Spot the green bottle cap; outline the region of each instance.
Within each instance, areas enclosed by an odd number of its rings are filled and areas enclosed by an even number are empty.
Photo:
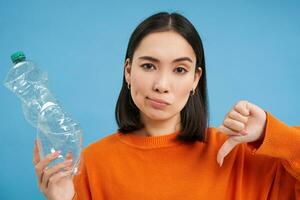
[[[25,55],[22,51],[17,51],[19,52],[15,52],[15,53],[11,55],[11,59],[14,64],[15,62],[15,64],[23,61],[26,60],[26,56]]]

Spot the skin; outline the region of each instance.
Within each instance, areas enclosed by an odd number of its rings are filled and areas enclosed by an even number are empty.
[[[137,134],[149,136],[157,136],[171,133],[180,130],[180,113],[189,98],[190,91],[196,88],[201,77],[202,71],[200,67],[195,71],[196,58],[193,49],[183,37],[177,33],[172,31],[151,33],[142,40],[133,57],[132,64],[128,58],[125,64],[125,76],[127,83],[131,86],[130,90],[133,101],[140,111],[141,119],[145,126],[143,129],[136,131]],[[266,114],[263,109],[247,101],[243,100],[237,103],[225,117],[223,123],[219,126],[219,131],[229,136],[218,152],[217,161],[221,167],[226,156],[237,144],[257,141],[263,137],[266,120]],[[165,100],[171,104],[161,109],[154,108],[148,100],[153,97]],[[191,58],[192,62],[172,62],[176,59],[181,57],[187,57]],[[151,56],[158,60],[155,62],[140,58],[145,56]],[[178,68],[183,68],[188,71],[178,75]]]
[[[141,42],[135,51],[131,64],[129,59],[126,60],[125,67],[125,77],[128,84],[130,84],[130,90],[133,101],[140,111],[141,119],[146,127],[136,132],[142,135],[155,136],[168,134],[180,130],[180,112],[185,105],[190,95],[191,90],[195,89],[201,77],[202,72],[201,68],[196,68],[196,57],[193,49],[183,37],[177,33],[172,31],[158,32],[147,35]],[[157,98],[168,102],[170,104],[162,108],[158,108],[152,105],[149,98]],[[191,61],[185,60],[175,62],[173,61],[184,56]],[[151,57],[156,59],[157,61],[143,58],[146,57]]]
[[[33,152],[33,162],[35,166],[35,171],[38,185],[40,189],[48,200],[71,200],[75,193],[74,188],[73,182],[71,164],[72,166],[72,157],[69,153],[66,157],[65,161],[54,166],[50,168],[46,167],[50,162],[54,160],[60,155],[59,151],[49,154],[43,159],[40,158],[40,144],[36,139]]]
[[[230,153],[233,148],[239,144],[243,143],[247,143],[254,142],[260,140],[264,137],[265,132],[266,120],[267,116],[265,111],[259,107],[245,100],[242,100],[235,104],[225,117],[223,123],[218,127],[219,131],[228,135],[228,138],[218,151],[217,161],[221,167],[225,157]]]
[[[190,92],[196,88],[202,74],[201,68],[196,68],[196,57],[192,48],[184,38],[176,32],[170,31],[165,32],[151,33],[144,38],[134,53],[132,61],[128,59],[125,61],[124,74],[127,82],[130,86],[130,91],[134,102],[140,111],[141,119],[146,127],[134,133],[141,136],[154,136],[165,135],[180,130],[180,112],[185,105],[190,95]],[[243,100],[236,103],[233,107],[226,115],[223,122],[218,128],[220,132],[228,135],[228,138],[219,150],[217,157],[217,161],[221,166],[225,158],[236,145],[243,143],[252,142],[263,139],[266,122],[266,114],[263,109],[247,101]],[[37,141],[34,147],[33,161],[38,184],[40,189],[49,200],[71,200],[75,193],[70,167],[71,165],[71,156],[66,156],[66,161],[50,168],[46,168],[50,162],[59,156],[59,152],[47,155],[43,160],[39,156],[40,149]],[[148,98],[154,98],[163,100],[168,102],[168,105],[162,107]],[[173,61],[183,57],[191,59],[190,61]],[[156,61],[149,60],[149,56],[156,59]]]

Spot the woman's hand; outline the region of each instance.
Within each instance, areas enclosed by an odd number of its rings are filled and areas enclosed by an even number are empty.
[[[261,139],[264,135],[265,126],[266,122],[266,114],[264,110],[257,106],[247,101],[239,101],[225,117],[222,125],[218,128],[220,132],[227,134],[229,137],[221,147],[219,150],[217,157],[217,161],[221,167],[224,159],[237,144],[244,143],[253,142]]]
[[[35,166],[35,171],[37,178],[38,185],[40,189],[44,194],[48,200],[71,200],[74,195],[74,187],[72,179],[72,168],[71,170],[72,160],[71,155],[67,156],[65,161],[54,166],[50,168],[46,167],[49,163],[57,158],[61,154],[57,151],[51,154],[48,154],[45,158],[41,160],[39,155],[40,147],[39,143],[36,139],[35,143],[34,150],[33,162]]]

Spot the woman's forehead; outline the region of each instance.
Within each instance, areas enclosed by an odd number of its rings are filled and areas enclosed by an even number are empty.
[[[191,58],[191,60],[195,61],[195,54],[193,49],[187,41],[179,34],[173,31],[167,31],[163,32],[158,32],[152,33],[143,38],[137,49],[135,51],[135,58],[143,57],[144,56],[148,56],[153,57],[159,60],[171,59],[172,61],[180,57],[187,57]]]

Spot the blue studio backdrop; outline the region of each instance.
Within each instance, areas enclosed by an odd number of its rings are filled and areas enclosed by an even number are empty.
[[[202,37],[206,57],[210,115],[210,126],[219,126],[226,114],[237,101],[244,99],[258,105],[289,125],[299,125],[300,103],[300,66],[300,5],[299,1],[220,1],[118,1],[30,0],[25,1],[9,0],[0,0],[0,121],[1,125],[0,130],[0,199],[44,199],[37,186],[32,159],[32,150],[37,131],[27,123],[23,116],[19,99],[2,85],[4,79],[11,66],[10,55],[19,50],[24,51],[29,59],[36,61],[48,74],[50,88],[64,107],[81,125],[84,131],[84,147],[111,133],[115,132],[117,128],[114,117],[115,104],[121,87],[124,59],[128,40],[134,28],[145,18],[159,11],[179,12],[192,21]]]

